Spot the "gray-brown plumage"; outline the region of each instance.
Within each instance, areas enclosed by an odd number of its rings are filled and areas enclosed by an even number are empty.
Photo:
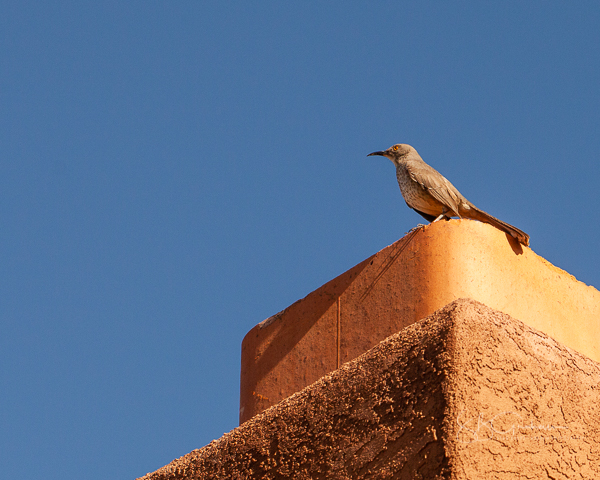
[[[402,195],[408,206],[413,209],[429,221],[434,222],[444,218],[448,219],[454,216],[477,220],[487,223],[507,233],[524,245],[529,246],[529,235],[517,228],[492,216],[476,207],[465,198],[449,181],[433,168],[424,162],[418,153],[412,146],[404,144],[397,144],[384,151],[371,152],[368,156],[377,155],[386,157],[392,161],[396,167],[396,174]]]

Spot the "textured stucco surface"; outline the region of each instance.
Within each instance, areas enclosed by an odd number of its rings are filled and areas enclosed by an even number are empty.
[[[240,424],[365,352],[389,336],[422,319],[458,298],[471,298],[510,315],[595,360],[600,362],[600,292],[593,287],[585,285],[492,226],[471,220],[453,220],[445,222],[437,222],[416,230],[322,286],[276,315],[259,324],[249,331],[242,344],[240,399]]]
[[[475,301],[461,299],[390,337],[364,354],[202,448],[186,455],[144,478],[148,480],[185,479],[349,479],[370,478],[425,479],[600,479],[600,365],[517,320]]]

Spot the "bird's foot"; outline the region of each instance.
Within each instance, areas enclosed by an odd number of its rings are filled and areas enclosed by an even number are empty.
[[[420,229],[422,229],[426,227],[428,225],[424,224],[420,224],[419,222],[419,224],[411,229],[407,232],[406,231],[406,235],[410,234]]]

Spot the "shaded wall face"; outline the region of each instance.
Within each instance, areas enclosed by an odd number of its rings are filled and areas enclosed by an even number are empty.
[[[359,356],[383,339],[416,321],[421,313],[413,307],[419,300],[409,278],[417,267],[414,255],[401,256],[403,252],[410,251],[411,243],[407,241],[397,243],[369,258],[292,305],[285,310],[254,327],[245,337],[242,346],[240,423],[317,380],[327,373],[337,369],[342,364]]]

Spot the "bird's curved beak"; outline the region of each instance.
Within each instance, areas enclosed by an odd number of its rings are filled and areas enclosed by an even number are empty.
[[[385,156],[385,152],[383,151],[377,151],[369,154],[366,156]]]

